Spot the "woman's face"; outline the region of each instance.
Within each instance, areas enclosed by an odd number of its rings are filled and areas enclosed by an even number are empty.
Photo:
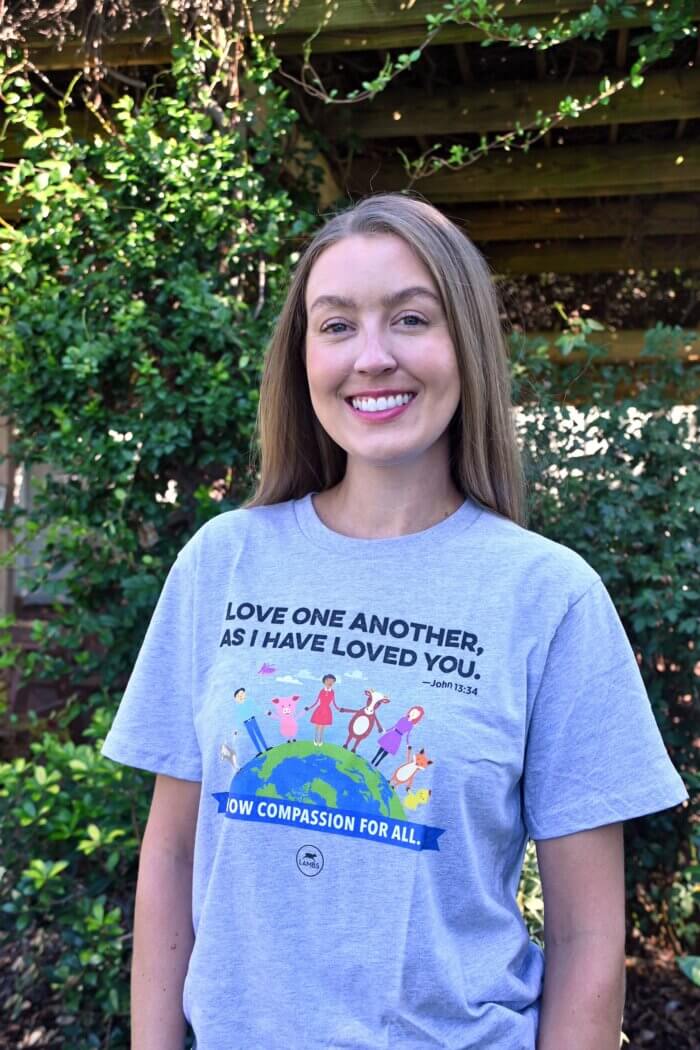
[[[447,428],[460,401],[460,381],[457,359],[436,286],[429,272],[403,239],[391,234],[352,235],[326,249],[313,265],[307,283],[305,303],[307,312],[306,367],[312,405],[319,421],[330,437],[354,459],[383,466],[419,461],[437,442],[443,443],[446,461],[449,454]]]

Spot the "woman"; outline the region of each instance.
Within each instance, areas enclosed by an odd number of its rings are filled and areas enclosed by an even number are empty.
[[[411,731],[424,715],[422,707],[412,707],[399,721],[378,740],[378,749],[372,761],[373,766],[378,766],[388,754],[396,755],[403,741],[408,745]]]
[[[310,721],[315,727],[314,747],[322,747],[324,740],[324,734],[326,727],[332,724],[333,720],[332,707],[339,711],[341,710],[336,703],[333,686],[337,678],[331,674],[327,674],[322,678],[323,688],[319,691],[316,701],[311,705],[305,707],[305,711],[314,710]]]
[[[267,354],[260,401],[261,484],[249,506],[212,519],[185,545],[170,573],[103,753],[158,774],[138,872],[132,980],[133,1050],[181,1047],[185,1012],[201,1050],[497,1048],[513,1050],[618,1050],[624,986],[623,820],[679,804],[688,795],[663,746],[628,640],[601,579],[577,553],[524,529],[522,476],[509,399],[509,376],[493,283],[482,257],[458,229],[426,203],[398,195],[378,195],[334,217],[313,239],[297,268]],[[276,676],[286,681],[318,678],[331,655],[345,686],[410,700],[426,712],[412,730],[412,757],[428,802],[409,814],[389,783],[396,769],[379,770],[336,740],[279,745],[244,766],[230,784],[214,758],[227,717],[230,677],[248,681],[272,657]],[[536,841],[544,892],[546,955],[529,939],[515,899],[528,836]],[[261,622],[244,621],[237,633],[244,644],[221,644],[224,611],[233,596]]]

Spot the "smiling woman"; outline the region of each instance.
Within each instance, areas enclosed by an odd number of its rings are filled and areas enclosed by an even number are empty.
[[[208,521],[183,548],[169,576],[103,752],[168,777],[202,782],[197,811],[189,791],[188,823],[154,795],[152,832],[140,863],[134,961],[137,1050],[177,1045],[162,1032],[176,993],[201,1050],[429,1049],[618,1050],[623,1001],[625,917],[622,824],[629,818],[677,805],[688,795],[665,750],[629,643],[601,578],[577,553],[524,528],[521,463],[513,429],[508,366],[493,285],[483,258],[457,228],[425,202],[382,194],[333,217],[313,239],[298,266],[268,351],[260,398],[261,483],[251,503]],[[544,892],[546,953],[530,939],[516,897],[528,837],[536,841]],[[187,968],[171,954],[191,900]],[[157,838],[187,844],[187,863],[164,862]]]
[[[316,497],[315,506],[328,520],[336,507],[350,533],[361,535],[368,522],[358,511],[369,502],[383,504],[383,529],[390,535],[430,527],[443,507],[457,508],[464,498],[444,467],[449,461],[449,427],[460,404],[460,376],[457,357],[437,288],[429,272],[402,238],[387,233],[348,236],[330,247],[318,259],[309,276],[306,293],[309,322],[305,343],[306,372],[312,408],[325,433],[347,454],[344,478],[335,488]],[[410,520],[397,521],[392,504],[385,505],[389,487],[414,505]],[[415,515],[415,504],[423,508],[422,520]]]
[[[494,284],[484,258],[458,228],[427,203],[401,195],[378,195],[331,219],[316,235],[300,261],[269,348],[261,388],[259,423],[261,452],[260,485],[249,507],[319,492],[313,504],[328,523],[357,536],[399,535],[432,525],[458,507],[467,493],[486,507],[521,523],[524,518],[523,480],[510,403],[510,379]],[[380,514],[368,521],[367,486],[379,497]],[[289,456],[289,448],[303,449],[303,455]],[[357,506],[365,507],[360,521]]]

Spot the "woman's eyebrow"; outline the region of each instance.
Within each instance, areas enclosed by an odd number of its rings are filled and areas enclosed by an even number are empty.
[[[440,301],[439,297],[427,287],[421,286],[412,286],[384,296],[381,301],[383,306],[390,308],[394,307],[410,299],[421,296],[428,297],[439,305]],[[320,306],[357,309],[357,304],[353,299],[341,296],[328,294],[317,297],[310,308],[310,313]]]

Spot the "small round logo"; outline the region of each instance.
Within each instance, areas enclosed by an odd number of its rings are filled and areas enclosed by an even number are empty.
[[[296,861],[299,871],[306,876],[311,877],[317,876],[323,868],[324,864],[324,860],[323,855],[319,848],[311,845],[305,845],[300,848],[296,855]]]

